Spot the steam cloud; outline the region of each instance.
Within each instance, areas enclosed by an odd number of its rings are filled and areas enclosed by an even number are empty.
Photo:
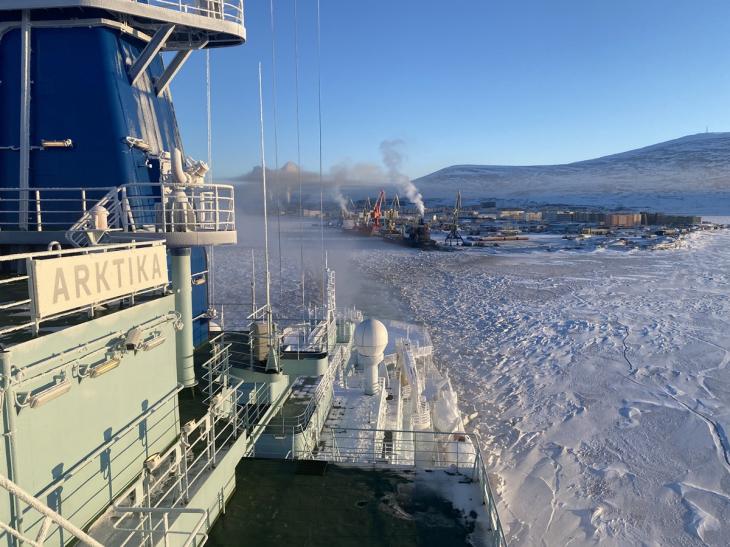
[[[332,199],[337,203],[344,214],[348,214],[348,200],[342,192],[343,188],[382,186],[392,184],[416,207],[420,215],[424,215],[425,209],[422,195],[410,178],[401,171],[404,157],[402,150],[405,145],[403,139],[383,140],[379,147],[385,169],[376,163],[343,161],[332,166],[323,180]],[[320,189],[319,174],[312,171],[302,170],[294,162],[288,162],[279,169],[266,169],[273,187],[280,186],[286,203],[290,203],[300,180],[306,196],[318,194]],[[259,182],[261,178],[261,166],[256,166],[249,172],[235,179],[248,182]]]
[[[335,186],[332,191],[332,196],[333,198],[339,206],[341,211],[343,215],[349,215],[347,200],[344,195],[343,195],[339,186]]]
[[[418,209],[419,215],[423,216],[425,212],[425,208],[422,195],[418,189],[408,176],[401,172],[403,157],[401,150],[404,144],[403,140],[397,139],[395,140],[384,140],[380,145],[380,149],[384,163],[388,171],[389,176],[405,195]]]

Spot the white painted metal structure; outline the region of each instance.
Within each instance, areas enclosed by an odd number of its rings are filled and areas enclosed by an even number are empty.
[[[122,300],[134,301],[135,297],[150,293],[167,291],[168,283],[167,278],[143,290],[128,292],[107,298],[101,298],[91,303],[81,303],[59,312],[40,317],[35,310],[33,283],[32,276],[24,272],[0,279],[0,290],[4,290],[8,296],[0,306],[0,311],[12,320],[5,322],[0,321],[0,338],[19,331],[30,330],[37,335],[42,323],[78,314],[93,317],[96,309]],[[88,256],[91,260],[94,254],[108,256],[118,251],[124,251],[162,246],[160,241],[144,242],[101,246],[84,249],[51,250],[42,252],[28,253],[0,256],[0,266],[6,266],[13,271],[21,271],[31,269],[30,262],[46,260],[61,257]]]
[[[354,343],[357,348],[358,362],[363,368],[363,388],[366,395],[375,395],[378,391],[378,367],[383,360],[384,356],[384,351],[388,343],[388,331],[383,323],[375,319],[369,318],[357,325],[354,335]]]
[[[35,539],[30,538],[5,523],[0,522],[0,528],[17,539],[34,547],[42,547],[54,525],[61,528],[83,544],[93,547],[104,547],[97,541],[39,500],[28,493],[4,476],[0,474],[0,486],[9,493],[11,497],[24,503],[42,515],[44,520]]]
[[[106,10],[113,14],[173,24],[176,28],[172,43],[183,44],[183,36],[202,32],[208,35],[211,46],[217,42],[238,43],[245,41],[246,35],[244,24],[244,7],[243,0],[3,0],[0,10],[21,10],[79,8]],[[169,49],[179,49],[174,46]]]
[[[165,239],[169,247],[217,244],[231,244],[236,242],[234,186],[219,184],[136,183],[113,187],[80,188],[82,187],[21,189],[15,188],[0,188],[0,200],[17,203],[19,209],[34,210],[34,221],[26,224],[27,233],[13,232],[14,241],[44,242],[58,236],[57,232],[68,227],[64,217],[75,214],[80,219],[66,231],[66,239],[76,247],[87,246],[98,242],[106,235],[108,240],[124,240],[127,234],[137,240],[148,239]],[[105,228],[100,229],[95,222],[94,207],[102,207],[108,214]],[[12,230],[16,224],[10,220],[6,226],[0,221],[0,230]]]

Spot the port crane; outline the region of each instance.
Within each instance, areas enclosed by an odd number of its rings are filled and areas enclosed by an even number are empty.
[[[459,217],[462,207],[462,200],[461,193],[459,190],[456,197],[455,206],[452,213],[452,221],[449,228],[449,232],[446,237],[445,241],[446,245],[463,245],[464,241],[459,231]]]
[[[375,228],[380,228],[381,224],[382,212],[382,207],[385,201],[385,191],[381,190],[373,208],[370,214],[371,219]]]
[[[400,215],[400,202],[398,194],[395,195],[391,203],[391,207],[386,212],[386,228],[388,232],[392,233],[396,232],[396,219],[398,219]]]

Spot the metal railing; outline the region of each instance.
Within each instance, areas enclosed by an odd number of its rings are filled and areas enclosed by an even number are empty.
[[[333,395],[334,382],[337,375],[342,366],[349,359],[350,349],[342,345],[332,354],[326,371],[320,380],[306,406],[299,414],[291,416],[284,416],[283,412],[280,419],[272,419],[267,425],[266,432],[278,435],[294,435],[305,432],[315,412],[327,395]]]
[[[330,334],[335,332],[334,321],[311,319],[312,320],[291,324],[282,331],[282,339],[281,344],[284,351],[301,353],[320,352],[326,352],[329,347],[329,340]]]
[[[27,273],[27,261],[51,259],[55,258],[103,253],[112,253],[119,250],[150,247],[163,244],[159,241],[110,245],[80,249],[57,250],[0,256],[0,270],[15,272],[0,277],[0,314],[0,338],[16,332],[30,329],[37,335],[42,323],[56,320],[73,315],[86,313],[91,318],[97,308],[127,299],[133,304],[135,297],[166,290],[168,283],[140,291],[133,292],[50,315],[39,319],[33,318],[31,281]]]
[[[39,513],[43,519],[34,539],[23,534],[22,530],[0,521],[0,528],[21,543],[26,543],[34,547],[42,547],[49,536],[57,529],[63,529],[82,544],[94,547],[102,547],[101,543],[95,540],[78,527],[50,508],[40,500],[29,494],[5,476],[0,475],[0,486],[10,494],[14,504],[22,502]]]
[[[327,395],[332,395],[335,381],[338,375],[343,375],[343,370],[350,357],[350,347],[344,344],[338,345],[335,350],[330,353],[327,369],[318,382],[304,409],[296,415],[285,416],[283,412],[280,417],[267,420],[266,425],[259,421],[257,425],[265,426],[267,432],[279,435],[295,435],[305,431],[317,409]],[[233,363],[247,364],[249,354],[238,351],[234,348],[243,344],[248,348],[248,342],[236,342],[235,339],[240,333],[221,332],[209,341],[210,355],[201,365],[203,371],[202,378],[206,395],[205,403],[211,402],[221,389],[221,382],[228,377],[228,372]]]
[[[131,0],[132,2],[169,9],[183,13],[197,15],[231,22],[242,25],[244,20],[244,0]]]
[[[95,205],[103,207],[109,214],[105,228],[105,232],[146,233],[201,232],[232,232],[236,231],[235,220],[235,199],[233,186],[216,184],[131,183],[111,190]],[[76,246],[83,246],[88,238],[88,234],[99,229],[93,208],[82,213],[78,221],[69,228],[66,235],[67,240]]]
[[[175,507],[162,508],[132,507],[114,506],[114,511],[119,514],[137,514],[142,522],[142,527],[128,528],[121,526],[119,521],[114,523],[113,529],[122,532],[130,532],[134,534],[139,534],[146,538],[154,539],[156,534],[160,535],[164,546],[168,547],[170,535],[182,535],[187,539],[182,547],[188,547],[192,545],[204,545],[208,538],[207,531],[210,527],[209,512],[204,509]],[[170,530],[170,515],[177,516],[186,514],[199,514],[200,516],[190,531]],[[150,528],[145,528],[144,524],[151,524]]]
[[[18,231],[21,224],[20,210],[28,211],[27,230],[39,232],[65,230],[73,221],[69,222],[70,219],[76,220],[88,211],[113,189],[112,187],[87,188],[75,187],[57,188],[53,187],[45,187],[23,190],[16,188],[0,188],[0,231]]]
[[[212,231],[217,232],[235,231],[235,194],[233,186],[216,184],[132,183],[114,187],[82,188],[78,187],[62,188],[35,188],[24,190],[17,188],[0,188],[0,231],[67,231],[66,239],[77,247],[88,243],[88,232],[150,232],[155,233]],[[94,207],[103,207],[106,212],[105,229],[100,229],[95,216],[99,210]],[[20,211],[28,211],[27,219],[21,217]]]
[[[208,512],[204,512],[192,528],[182,531],[173,531],[174,521],[170,523],[170,516],[178,517],[184,513],[201,512],[185,507],[199,486],[205,482],[207,476],[240,437],[246,437],[249,454],[264,428],[265,417],[271,406],[268,396],[268,384],[247,384],[242,381],[233,386],[227,386],[225,378],[223,383],[217,384],[209,411],[199,419],[188,422],[183,428],[180,440],[153,460],[148,460],[142,476],[125,490],[112,510],[115,520],[114,529],[124,536],[114,543],[123,546],[142,536],[141,544],[148,542],[152,544],[162,541],[167,542],[170,534],[182,534],[188,537],[185,545],[202,545],[205,538],[203,528],[208,519]],[[194,543],[197,538],[203,538],[199,543]]]
[[[295,459],[316,459],[342,464],[353,464],[358,466],[393,467],[424,469],[443,469],[463,475],[463,477],[478,483],[486,513],[489,519],[489,531],[493,533],[494,545],[507,546],[506,541],[489,480],[486,466],[480,447],[480,440],[477,435],[464,433],[445,433],[434,431],[421,431],[333,428],[328,436],[322,436],[317,449],[313,454],[292,454]]]

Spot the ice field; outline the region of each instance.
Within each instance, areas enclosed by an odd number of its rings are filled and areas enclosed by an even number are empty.
[[[438,357],[448,365],[466,411],[480,412],[474,424],[492,458],[493,483],[501,498],[500,514],[513,545],[726,545],[730,534],[730,443],[726,432],[730,426],[730,318],[730,233],[692,234],[683,249],[651,252],[536,253],[511,257],[489,256],[477,252],[439,253],[387,250],[375,261],[371,251],[361,251],[355,259],[366,274],[392,287],[418,320],[430,326]]]
[[[500,497],[500,514],[511,545],[727,545],[730,530],[730,370],[730,231],[691,234],[680,249],[659,251],[572,251],[490,254],[476,249],[453,253],[425,252],[386,245],[369,239],[343,238],[336,230],[325,233],[330,265],[337,269],[338,304],[356,304],[367,313],[384,318],[412,318],[429,326],[438,359],[448,367],[465,414],[480,413],[470,426],[480,432],[485,450],[491,455],[492,485]],[[279,290],[278,258],[274,240],[271,259],[274,304],[281,296],[288,307],[298,300],[300,237],[304,237],[307,262],[307,292],[316,298],[318,283],[315,271],[322,266],[319,230],[309,227],[310,234],[297,236],[295,226],[284,232],[283,290]],[[216,284],[218,302],[246,302],[250,294],[250,246],[260,246],[257,239],[216,251],[217,278],[241,281]],[[256,251],[259,294],[263,285],[261,249]]]

